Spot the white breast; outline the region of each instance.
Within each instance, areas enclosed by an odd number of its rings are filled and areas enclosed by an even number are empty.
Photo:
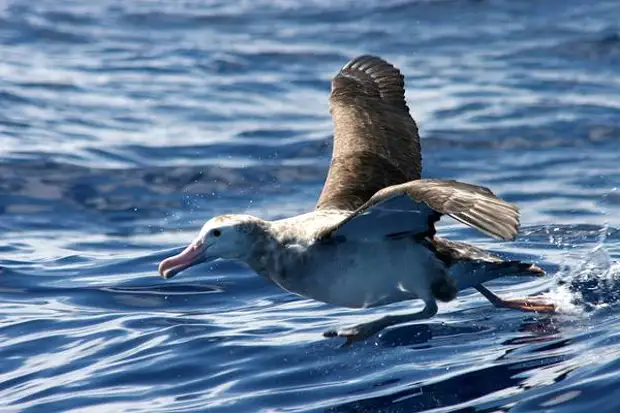
[[[408,239],[375,242],[347,242],[329,245],[313,245],[306,252],[309,258],[295,272],[294,276],[282,283],[284,288],[304,296],[338,306],[356,308],[377,306],[413,298],[430,298],[430,282],[443,266],[428,249]]]

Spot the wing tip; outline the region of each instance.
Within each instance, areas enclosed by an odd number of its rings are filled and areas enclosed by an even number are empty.
[[[355,67],[357,69],[365,71],[366,70],[373,66],[378,65],[386,66],[398,70],[394,66],[384,59],[378,56],[371,54],[363,54],[355,57],[349,60],[342,68],[340,72],[342,72],[347,69]]]
[[[375,95],[396,108],[397,107],[409,114],[409,108],[406,102],[405,95],[405,87],[404,76],[398,68],[386,60],[378,56],[370,54],[362,54],[352,59],[346,63],[332,80],[332,93],[341,79],[348,79],[354,81],[368,88],[366,92],[371,95]],[[355,94],[359,93],[359,90],[355,90]]]

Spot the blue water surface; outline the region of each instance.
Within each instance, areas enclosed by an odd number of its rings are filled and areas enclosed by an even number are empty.
[[[568,0],[370,0],[242,0],[131,0],[0,0],[0,412],[430,412],[620,412],[620,145],[620,2]],[[535,261],[550,273],[545,279],[502,279],[489,284],[503,298],[542,293],[561,307],[559,314],[542,315],[497,309],[474,291],[465,291],[430,320],[394,328],[345,350],[321,335],[322,331],[421,306],[416,301],[373,310],[344,310],[297,297],[269,284],[238,262],[221,262],[195,267],[171,281],[163,281],[155,272],[158,262],[192,239],[203,222],[216,214],[246,212],[272,220],[312,210],[323,182],[331,151],[331,123],[327,103],[330,79],[348,59],[363,53],[375,53],[398,65],[406,76],[408,101],[421,130],[425,175],[486,185],[522,209],[522,231],[517,241],[498,243],[447,219],[439,231],[449,238],[471,242],[513,258]]]

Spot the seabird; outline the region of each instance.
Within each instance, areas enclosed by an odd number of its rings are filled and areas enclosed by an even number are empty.
[[[486,281],[509,275],[544,275],[543,270],[533,264],[503,260],[477,247],[436,236],[435,224],[443,214],[499,240],[513,240],[519,231],[519,208],[497,197],[487,188],[451,180],[421,179],[421,151],[417,125],[411,116],[404,96],[404,76],[391,64],[376,56],[362,55],[348,62],[332,80],[329,104],[334,126],[333,151],[327,178],[314,211],[286,219],[268,221],[249,215],[221,215],[207,221],[194,241],[180,254],[163,260],[159,265],[159,273],[167,280],[188,267],[218,258],[240,260],[246,263],[257,273],[290,292],[337,306],[352,308],[370,308],[405,300],[420,299],[426,304],[420,312],[401,315],[390,315],[348,328],[326,331],[324,337],[345,337],[347,345],[369,337],[388,326],[433,317],[438,311],[437,300],[446,302],[454,299],[459,290],[474,287],[496,306],[536,312],[554,312],[556,307],[533,297],[509,300],[500,298],[481,284]]]

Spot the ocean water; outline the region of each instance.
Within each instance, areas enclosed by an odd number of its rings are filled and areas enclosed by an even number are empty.
[[[614,0],[589,1],[431,0],[312,1],[0,0],[0,412],[383,412],[620,413],[620,407],[620,37],[620,3]],[[421,306],[417,301],[374,310],[346,310],[303,299],[278,289],[236,262],[197,266],[166,282],[155,271],[159,261],[192,239],[203,222],[216,214],[245,212],[272,219],[312,210],[325,176],[331,149],[331,124],[327,104],[330,79],[349,58],[362,53],[375,53],[398,65],[405,74],[409,106],[421,129],[425,177],[452,178],[487,186],[522,209],[522,233],[515,242],[495,242],[446,218],[439,231],[450,239],[466,240],[509,257],[535,261],[550,273],[545,279],[501,279],[488,285],[503,298],[542,293],[561,307],[559,314],[543,315],[496,309],[474,291],[464,291],[430,320],[396,327],[347,349],[321,335],[326,330]]]

